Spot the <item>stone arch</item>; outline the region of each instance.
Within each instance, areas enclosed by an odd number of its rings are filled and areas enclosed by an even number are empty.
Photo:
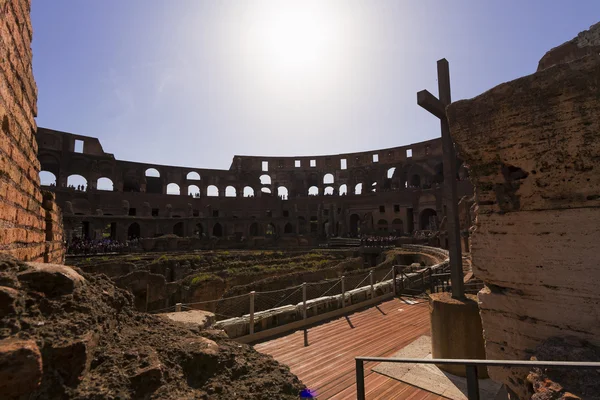
[[[180,195],[180,188],[178,184],[174,183],[169,183],[167,186],[167,195]]]
[[[387,174],[387,179],[392,179],[394,176],[396,169],[396,167],[392,167],[388,169]]]
[[[298,219],[298,223],[299,233],[302,234],[306,234],[307,232],[306,224],[306,220],[303,216],[299,216]]]
[[[278,189],[278,197],[280,197],[283,199],[288,199],[289,193],[288,189],[284,186],[279,186]]]
[[[40,181],[40,185],[43,186],[56,186],[57,182],[56,175],[53,173],[49,171],[40,171],[39,175]]]
[[[141,237],[141,229],[139,224],[135,222],[131,224],[129,224],[127,236],[129,240],[139,238]]]
[[[270,175],[266,174],[264,174],[259,177],[259,178],[262,185],[271,185],[272,183],[272,181]]]
[[[333,184],[334,182],[334,175],[330,173],[328,173],[324,175],[323,180],[323,184]]]
[[[294,229],[292,224],[289,222],[285,224],[284,229],[284,234],[290,234],[294,233]]]
[[[73,174],[68,176],[67,181],[67,186],[72,186],[76,188],[82,186],[83,186],[83,190],[87,190],[87,179],[84,177],[80,175],[76,174]]]
[[[202,224],[203,223],[197,223],[195,226],[194,232],[194,236],[196,236],[200,238],[202,238],[204,234],[204,228]]]
[[[222,237],[224,232],[223,233],[223,228],[221,224],[219,223],[215,223],[214,227],[213,225],[212,236],[218,237]]]
[[[401,219],[397,218],[392,221],[391,229],[394,233],[399,234],[404,233],[403,222]]]
[[[225,190],[225,196],[228,197],[236,197],[236,191],[235,187],[231,186],[227,186]]]
[[[358,194],[362,194],[363,184],[361,183],[359,183],[355,185],[355,194],[360,195]]]
[[[107,239],[115,240],[116,238],[117,226],[116,222],[110,222],[105,225],[102,232],[102,238]],[[107,215],[109,214],[105,214],[103,215]]]
[[[271,189],[264,187],[262,189],[261,187],[261,192],[264,193],[268,194],[272,194]]]
[[[356,235],[360,234],[360,226],[361,220],[359,215],[357,214],[351,214],[349,220],[349,230],[352,235]]]
[[[257,222],[253,222],[249,227],[249,236],[253,237],[254,236],[259,236],[259,226]]]
[[[326,186],[324,190],[324,195],[333,195],[335,190],[334,189],[332,186]]]
[[[387,232],[388,230],[388,224],[387,220],[383,219],[379,219],[377,223],[377,231],[382,232]]]
[[[185,236],[184,231],[184,225],[183,221],[177,223],[173,226],[173,230],[172,233],[180,237],[184,237]]]
[[[161,176],[159,171],[157,169],[153,168],[148,168],[147,170],[146,168],[145,175],[147,177],[151,177],[158,178]]]
[[[436,223],[437,212],[431,208],[427,208],[421,211],[419,220],[420,222],[420,230],[437,230],[437,221]]]
[[[209,197],[218,197],[219,195],[219,191],[217,186],[215,185],[209,185],[207,188],[207,194],[205,194]]]
[[[311,186],[308,191],[308,195],[311,196],[311,195],[315,196],[319,194],[319,188],[316,186]]]
[[[413,174],[410,179],[409,186],[415,188],[420,188],[421,186],[421,177],[417,174]]]
[[[341,184],[339,188],[339,195],[347,195],[347,185],[345,184]]]
[[[245,186],[243,190],[243,197],[254,197],[255,193],[253,188],[249,186]]]
[[[196,185],[189,185],[188,188],[188,195],[193,197],[195,198],[199,198],[200,196],[201,191],[199,187]]]
[[[113,182],[110,178],[104,177],[102,177],[97,180],[97,184],[96,186],[97,190],[110,191],[114,191],[114,186]]]
[[[198,172],[192,171],[186,175],[186,179],[189,180],[201,180],[200,174]]]
[[[273,236],[277,233],[276,228],[274,224],[270,222],[270,223],[267,224],[265,228],[265,236]]]

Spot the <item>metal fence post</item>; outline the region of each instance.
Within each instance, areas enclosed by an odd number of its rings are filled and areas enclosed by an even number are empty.
[[[307,308],[306,304],[307,298],[307,294],[306,283],[303,283],[302,286],[303,305],[303,319],[306,319],[307,317]]]
[[[396,266],[393,266],[392,269],[392,275],[393,289],[392,291],[394,296],[395,296],[397,291],[396,284]]]
[[[358,359],[356,359],[356,380],[357,396],[357,400],[365,400],[364,374],[364,368],[363,361]]]
[[[341,283],[342,301],[342,308],[345,308],[345,276],[342,276],[341,279]]]
[[[468,364],[466,365],[467,385],[468,400],[480,400],[479,393],[479,389],[478,376],[477,365]]]
[[[372,269],[369,273],[370,285],[371,295],[371,299],[375,298],[374,293],[373,274],[373,270]]]
[[[250,299],[249,320],[249,334],[253,334],[254,332],[254,309],[255,291],[251,291],[250,294]]]
[[[181,312],[182,308],[182,303],[176,303],[175,307],[175,311],[177,312]]]

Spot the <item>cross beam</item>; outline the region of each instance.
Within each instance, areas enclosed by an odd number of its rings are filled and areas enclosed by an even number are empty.
[[[444,175],[443,190],[443,202],[446,206],[447,228],[451,275],[452,298],[459,299],[464,299],[464,289],[462,263],[462,255],[460,239],[460,231],[458,211],[458,202],[456,176],[457,172],[456,159],[454,144],[450,135],[449,126],[445,109],[451,102],[449,64],[445,58],[437,61],[439,99],[426,90],[421,91],[417,93],[417,104],[435,116],[440,119],[443,153],[443,171]]]

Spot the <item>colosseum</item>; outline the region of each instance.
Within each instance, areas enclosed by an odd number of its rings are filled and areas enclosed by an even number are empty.
[[[268,157],[235,155],[228,170],[206,169],[132,162],[117,159],[113,154],[105,152],[98,138],[39,128],[37,134],[41,173],[51,173],[54,181],[44,182],[45,188],[55,192],[57,201],[64,213],[65,238],[81,237],[92,239],[107,237],[120,241],[135,238],[149,238],[172,234],[182,237],[216,238],[233,243],[254,237],[277,238],[286,237],[304,237],[312,244],[329,237],[356,237],[360,234],[379,234],[410,235],[420,231],[438,231],[445,212],[442,196],[443,171],[441,138],[404,146],[357,153],[290,157]],[[469,180],[467,168],[457,159],[459,165],[457,177],[459,198],[472,195],[473,189]]]

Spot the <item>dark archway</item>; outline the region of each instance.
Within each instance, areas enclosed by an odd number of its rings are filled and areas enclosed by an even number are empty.
[[[111,222],[113,223],[108,223],[104,228],[102,234],[102,238],[104,239],[108,239],[115,240],[116,238],[117,225],[116,222]]]
[[[216,223],[213,227],[213,233],[212,231],[213,236],[218,237],[222,237],[223,235],[223,229],[220,223]]]
[[[259,230],[258,223],[254,222],[250,225],[249,230],[249,236],[258,236],[259,234]]]
[[[141,232],[140,226],[139,224],[134,222],[128,228],[128,239],[133,239],[140,238],[141,236],[140,230]]]
[[[299,233],[301,234],[305,234],[307,233],[306,220],[304,217],[300,216],[298,218],[298,223]]]
[[[437,214],[435,210],[428,208],[422,211],[420,215],[420,230],[436,230],[437,228],[436,218]]]
[[[358,235],[360,232],[360,219],[359,215],[353,213],[350,217],[349,225],[350,229],[350,233],[354,236]]]
[[[397,234],[401,234],[404,232],[403,227],[403,221],[400,219],[395,219],[392,221],[392,225],[391,228],[393,233]]]
[[[180,237],[184,237],[184,224],[183,222],[179,222],[173,226],[173,234],[174,234]]]
[[[292,224],[288,222],[288,223],[285,224],[284,229],[284,233],[286,234],[290,234],[294,233],[294,229]]]
[[[383,219],[379,219],[377,223],[377,231],[382,232],[387,232],[388,230],[388,224],[387,220]]]
[[[412,176],[410,180],[410,186],[415,188],[419,188],[421,185],[421,180],[420,176],[415,174],[415,175]]]
[[[274,224],[272,223],[268,223],[265,230],[265,235],[268,236],[274,236],[276,233],[276,229]]]
[[[194,236],[196,236],[202,238],[204,234],[204,229],[201,223],[197,223],[199,224],[196,224],[194,232]]]

